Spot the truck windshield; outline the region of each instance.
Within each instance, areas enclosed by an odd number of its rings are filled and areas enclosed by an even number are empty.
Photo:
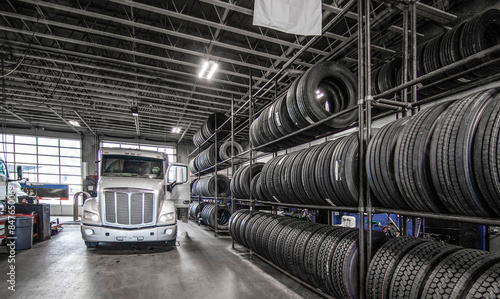
[[[103,155],[102,162],[102,176],[132,177],[137,177],[159,179],[163,179],[163,160],[151,158],[132,156],[110,155]]]

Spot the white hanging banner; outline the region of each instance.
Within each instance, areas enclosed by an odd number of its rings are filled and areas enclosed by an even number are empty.
[[[289,33],[299,35],[322,35],[322,0],[255,0],[254,10],[253,25],[258,26],[262,26]]]

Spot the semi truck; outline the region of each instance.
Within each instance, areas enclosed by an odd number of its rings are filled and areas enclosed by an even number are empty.
[[[0,211],[5,211],[5,205],[10,197],[16,204],[18,201],[16,196],[27,195],[22,189],[19,182],[23,180],[23,172],[21,165],[17,167],[17,179],[10,179],[7,164],[4,159],[0,155]],[[28,181],[26,177],[24,180]]]
[[[97,186],[97,197],[88,199],[84,203],[81,216],[81,233],[87,247],[92,248],[97,247],[100,242],[164,242],[169,246],[176,245],[177,227],[177,214],[187,214],[190,198],[187,165],[179,163],[168,164],[168,155],[151,151],[114,148],[101,148],[98,160],[99,176]]]

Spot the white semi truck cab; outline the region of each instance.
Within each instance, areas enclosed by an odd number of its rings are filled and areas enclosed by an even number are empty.
[[[169,166],[166,154],[149,151],[112,148],[102,148],[100,152],[99,171],[99,179],[97,187],[97,197],[86,200],[83,206],[81,218],[81,233],[87,247],[97,247],[100,242],[149,242],[154,241],[163,242],[171,246],[175,245],[177,232],[177,211],[181,209],[188,209],[190,196],[189,192],[188,173],[187,165],[176,163]]]

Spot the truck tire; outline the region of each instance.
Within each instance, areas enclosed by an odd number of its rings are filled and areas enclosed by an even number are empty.
[[[85,241],[85,244],[87,248],[97,248],[99,243],[100,242],[91,242]]]

